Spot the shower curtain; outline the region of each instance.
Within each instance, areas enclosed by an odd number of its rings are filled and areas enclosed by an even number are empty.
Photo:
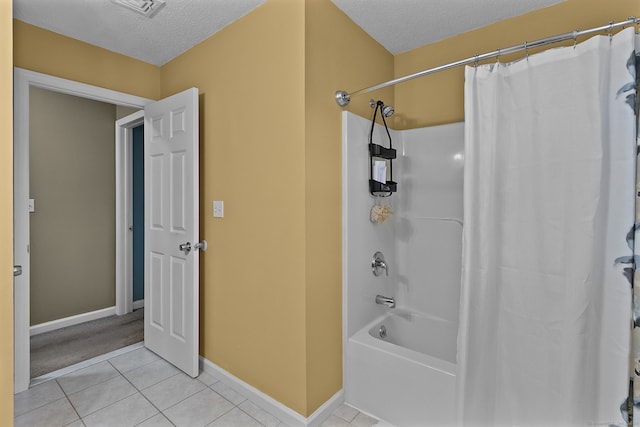
[[[465,155],[463,261],[460,327],[458,339],[458,413],[462,426],[515,426],[626,425],[626,403],[628,395],[635,200],[636,121],[635,114],[635,31],[630,27],[614,36],[597,36],[575,46],[551,49],[510,64],[497,64],[466,68],[465,93]]]

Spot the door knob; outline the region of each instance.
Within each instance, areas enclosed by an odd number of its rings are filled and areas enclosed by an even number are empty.
[[[207,248],[207,244],[206,240],[201,241],[203,242],[195,243],[192,248],[191,242],[187,242],[179,245],[179,250],[184,252],[186,256],[192,249],[195,250],[200,250],[204,252]]]

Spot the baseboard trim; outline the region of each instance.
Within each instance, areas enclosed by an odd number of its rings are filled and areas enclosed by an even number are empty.
[[[144,307],[144,299],[140,299],[140,300],[133,301],[133,310],[139,309]]]
[[[317,427],[333,413],[344,401],[343,389],[339,391],[322,405],[311,415],[307,418],[274,399],[266,394],[240,379],[204,357],[200,356],[200,364],[203,371],[223,381],[233,389],[249,399],[253,403],[291,427]]]
[[[39,334],[52,331],[66,327],[71,326],[98,319],[110,316],[115,315],[115,306],[106,308],[90,312],[80,314],[35,325],[30,327],[30,336],[38,335]]]
[[[330,417],[333,412],[341,406],[344,402],[344,391],[341,389],[322,405],[312,414],[307,418],[307,426],[312,427],[317,427],[323,422]]]

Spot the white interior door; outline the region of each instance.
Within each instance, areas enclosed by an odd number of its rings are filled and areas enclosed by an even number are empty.
[[[198,376],[199,309],[199,170],[198,89],[193,88],[145,106],[145,309],[144,324],[145,346],[193,377]]]

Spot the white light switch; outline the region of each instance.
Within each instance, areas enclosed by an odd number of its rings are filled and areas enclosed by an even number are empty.
[[[224,217],[224,202],[222,201],[213,201],[213,217],[217,217],[220,218]]]
[[[28,211],[31,213],[35,212],[35,200],[33,199],[29,199],[28,202]]]

